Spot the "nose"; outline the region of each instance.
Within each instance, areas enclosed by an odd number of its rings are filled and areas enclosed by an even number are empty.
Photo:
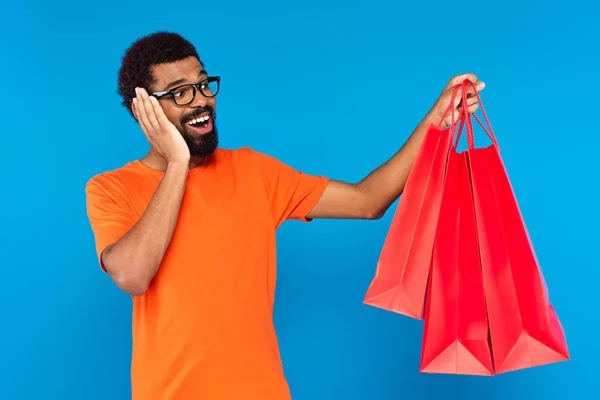
[[[194,98],[192,102],[189,106],[192,107],[205,107],[208,103],[208,98],[203,95],[200,91],[201,90],[196,89],[195,97]]]

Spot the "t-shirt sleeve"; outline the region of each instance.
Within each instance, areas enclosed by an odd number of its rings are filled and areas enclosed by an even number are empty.
[[[96,252],[101,267],[105,272],[106,270],[102,262],[102,252],[110,245],[115,243],[122,237],[135,225],[136,221],[132,215],[129,207],[122,196],[117,193],[112,193],[108,191],[92,179],[86,184],[86,204],[89,221],[94,235]]]
[[[296,170],[275,158],[259,152],[251,150],[253,162],[258,168],[273,214],[277,227],[289,218],[306,222],[310,222],[307,216],[320,199],[329,182],[329,178],[321,176],[312,175]]]

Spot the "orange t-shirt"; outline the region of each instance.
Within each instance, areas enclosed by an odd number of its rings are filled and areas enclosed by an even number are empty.
[[[165,257],[147,291],[141,296],[133,296],[133,349],[131,370],[132,400],[279,400],[290,399],[290,393],[283,371],[272,317],[276,274],[276,229],[287,219],[307,220],[306,216],[321,197],[329,180],[325,177],[313,176],[297,171],[273,158],[247,148],[235,150],[219,149],[198,167],[190,171],[177,225]],[[119,239],[138,221],[151,199],[165,172],[150,169],[139,161],[133,161],[118,169],[92,177],[86,187],[88,214],[95,237],[98,259],[106,247]]]

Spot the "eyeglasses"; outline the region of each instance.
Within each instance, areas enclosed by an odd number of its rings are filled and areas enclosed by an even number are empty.
[[[196,84],[188,84],[182,85],[167,91],[155,92],[151,94],[158,99],[169,95],[178,106],[185,106],[193,102],[198,91],[206,98],[214,97],[218,94],[220,87],[220,76],[211,76],[213,77],[208,77],[202,81]]]

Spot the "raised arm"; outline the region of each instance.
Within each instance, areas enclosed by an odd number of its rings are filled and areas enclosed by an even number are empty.
[[[476,83],[479,91],[484,88],[483,82],[479,82],[474,74],[462,74],[451,79],[430,111],[419,124],[406,142],[395,155],[360,181],[354,184],[331,180],[317,204],[308,214],[308,218],[374,219],[382,217],[391,204],[401,195],[426,132],[430,124],[439,124],[451,100],[451,94],[454,86],[461,83],[466,79]],[[477,108],[476,97],[469,96],[467,106],[470,113],[474,112]],[[455,120],[460,115],[458,110],[462,107],[460,94],[453,105]],[[440,126],[444,128],[450,125],[453,116],[449,113]]]
[[[145,292],[157,271],[171,240],[178,217],[187,178],[188,164],[169,164],[163,178],[144,213],[138,222],[123,236],[115,243],[108,246],[102,253],[102,264],[117,286],[131,295],[138,296]]]
[[[97,185],[89,184],[87,190],[89,212],[92,225],[96,227],[96,236],[100,246],[108,245],[101,252],[100,260],[104,268],[119,288],[132,295],[140,295],[144,293],[158,269],[171,240],[176,224],[188,176],[190,157],[189,149],[180,133],[166,117],[155,98],[149,98],[146,92],[141,90],[134,102],[133,108],[137,119],[151,145],[166,161],[166,171],[143,215],[129,230],[123,233],[123,229],[129,222],[120,213],[118,206],[111,203],[111,199],[107,197]]]

